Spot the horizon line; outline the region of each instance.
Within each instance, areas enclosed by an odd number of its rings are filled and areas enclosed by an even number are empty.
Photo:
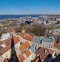
[[[0,14],[1,15],[60,15],[60,14],[52,14],[54,13],[50,14],[52,13],[49,14],[45,13],[47,14],[40,13],[42,14]]]

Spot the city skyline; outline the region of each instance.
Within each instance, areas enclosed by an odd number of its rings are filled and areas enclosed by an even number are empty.
[[[60,14],[60,6],[59,8],[60,4],[60,0],[0,0],[0,15],[3,14],[19,14],[17,15],[21,14],[19,15],[24,14]]]

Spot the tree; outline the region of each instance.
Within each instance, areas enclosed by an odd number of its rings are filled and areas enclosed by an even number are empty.
[[[55,42],[59,43],[60,41],[60,35],[57,36],[57,41]]]
[[[30,25],[26,26],[26,32],[32,33],[39,36],[44,36],[45,34],[46,29],[45,26],[37,23],[37,24]]]

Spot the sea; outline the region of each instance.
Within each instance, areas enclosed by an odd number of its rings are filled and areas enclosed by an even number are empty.
[[[41,15],[0,15],[0,19],[4,19],[11,18],[18,18],[27,16],[36,17],[40,16]]]

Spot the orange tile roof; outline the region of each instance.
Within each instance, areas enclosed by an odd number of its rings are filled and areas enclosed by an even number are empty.
[[[54,45],[53,46],[60,49],[60,42],[56,43],[58,42],[54,42]]]
[[[30,41],[32,40],[32,36],[30,34],[26,34],[24,38]]]
[[[31,41],[33,37],[31,37],[33,36],[27,33],[18,33],[20,36],[27,40]]]
[[[20,37],[13,36],[14,42],[14,44],[18,43],[20,39],[18,38]]]
[[[35,61],[35,62],[39,62],[39,58],[38,57]]]
[[[25,57],[21,54],[19,54],[18,57],[19,62],[23,62],[24,58]]]
[[[28,49],[25,53],[27,57],[28,57],[31,53]]]
[[[22,44],[19,48],[22,53],[26,47],[27,49],[30,45],[28,41],[26,41],[26,42]]]

